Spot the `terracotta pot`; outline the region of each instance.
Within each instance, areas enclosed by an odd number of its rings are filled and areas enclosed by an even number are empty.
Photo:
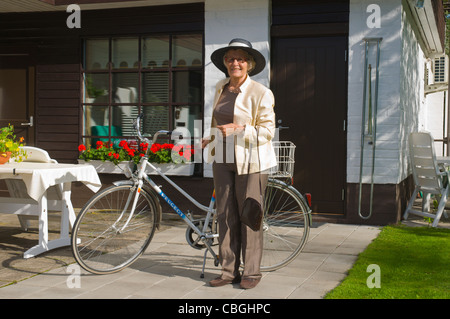
[[[11,154],[11,152],[4,152],[0,153],[0,164],[4,164],[8,162],[10,158]]]

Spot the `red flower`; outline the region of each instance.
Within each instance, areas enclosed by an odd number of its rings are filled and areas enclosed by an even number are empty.
[[[165,143],[165,145],[164,143],[161,147],[164,149],[168,149],[171,150],[174,146],[174,144]]]
[[[151,152],[155,153],[159,151],[161,148],[161,144],[160,144],[154,143],[156,144],[152,144],[151,149],[150,147]]]
[[[116,153],[115,152],[114,157],[115,159],[119,159],[120,155]]]
[[[78,146],[79,153],[80,152],[82,152],[86,150],[86,147],[85,146],[81,144],[81,145]]]
[[[142,143],[141,142],[140,147],[142,150],[142,151],[146,152],[148,148],[148,143]]]
[[[188,160],[190,159],[192,154],[192,150],[187,150],[184,152],[184,157],[187,161]],[[179,154],[182,155],[183,155],[183,154]]]
[[[128,145],[126,141],[124,140],[123,140],[119,143],[119,147],[121,147],[126,148],[124,147],[128,148]]]

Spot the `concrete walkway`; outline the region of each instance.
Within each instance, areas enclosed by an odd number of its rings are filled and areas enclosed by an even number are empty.
[[[255,289],[241,290],[238,284],[217,288],[210,287],[208,282],[220,274],[220,268],[214,266],[211,257],[207,262],[204,279],[200,278],[204,250],[197,250],[190,247],[185,240],[185,226],[176,224],[156,233],[152,242],[144,255],[130,267],[118,273],[109,275],[93,275],[80,269],[77,264],[65,265],[7,286],[0,288],[0,298],[54,299],[59,298],[91,299],[96,298],[137,298],[192,299],[277,299],[322,298],[343,280],[359,255],[379,233],[380,227],[352,225],[314,223],[309,240],[302,253],[289,265],[276,271],[264,273],[261,282]],[[38,256],[27,261],[36,263],[44,257]],[[76,275],[80,272],[81,276]]]

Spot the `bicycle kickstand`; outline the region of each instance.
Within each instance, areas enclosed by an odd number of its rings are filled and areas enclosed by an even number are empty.
[[[210,252],[214,259],[214,265],[217,267],[219,264],[219,259],[218,255],[216,255],[210,246],[206,243],[205,243],[207,248],[205,250],[203,263],[202,270],[200,277],[200,278],[204,278],[205,266],[206,265],[207,253]]]
[[[202,271],[200,277],[200,278],[204,278],[204,274],[205,270],[206,261],[208,250],[209,249],[205,249],[204,257],[203,262]]]

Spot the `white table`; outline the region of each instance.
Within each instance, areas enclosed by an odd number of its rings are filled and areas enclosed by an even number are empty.
[[[24,252],[24,258],[29,258],[52,249],[64,246],[70,245],[69,224],[72,226],[76,218],[70,197],[71,195],[71,183],[75,181],[81,181],[95,193],[101,188],[101,183],[97,173],[94,167],[90,165],[46,163],[24,162],[19,163],[7,163],[0,166],[0,179],[21,179],[25,183],[27,196],[11,197],[0,197],[0,213],[4,213],[22,215],[37,215],[39,219],[39,244]],[[48,210],[61,210],[61,221],[60,238],[48,241]],[[51,186],[56,186],[60,194],[60,199],[55,199],[47,198],[47,191]]]
[[[436,156],[436,159],[437,163],[449,164],[450,166],[450,157],[438,156]]]

